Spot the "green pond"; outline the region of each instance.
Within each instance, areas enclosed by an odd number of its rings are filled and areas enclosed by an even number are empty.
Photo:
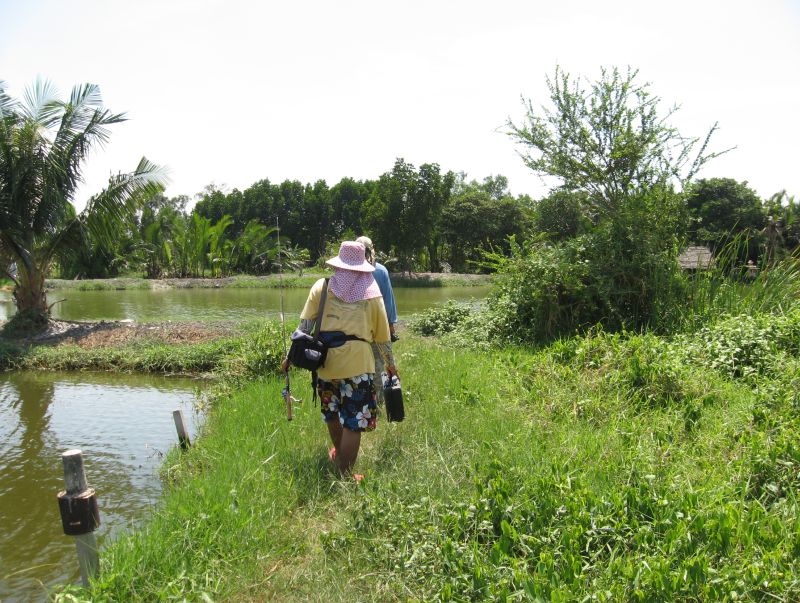
[[[56,494],[65,487],[61,453],[71,449],[82,449],[88,485],[96,490],[102,523],[95,533],[101,554],[104,543],[141,521],[158,501],[162,489],[158,473],[164,453],[178,443],[172,412],[181,408],[192,437],[196,434],[200,418],[194,409],[198,381],[136,375],[86,373],[14,372],[0,374],[0,526],[0,601],[46,601],[48,589],[55,585],[79,581],[79,569],[74,538],[63,534]]]
[[[54,303],[52,314],[54,318],[65,320],[132,320],[136,322],[215,320],[245,320],[279,315],[281,305],[280,290],[269,288],[219,288],[205,289],[188,289],[84,291],[70,289],[48,290],[48,303]],[[399,318],[406,319],[411,315],[450,300],[465,301],[485,299],[489,286],[471,287],[447,287],[395,288],[395,294]],[[308,289],[284,289],[283,307],[286,315],[299,315],[307,297]],[[7,319],[16,311],[10,293],[3,291],[0,295],[0,319]]]

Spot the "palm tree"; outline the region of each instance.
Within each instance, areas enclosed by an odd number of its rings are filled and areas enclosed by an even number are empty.
[[[125,121],[125,114],[114,114],[103,108],[99,87],[91,84],[75,85],[68,101],[59,100],[50,82],[39,80],[24,94],[24,103],[7,95],[5,82],[0,81],[0,273],[14,281],[14,296],[18,315],[31,317],[37,324],[44,325],[50,313],[43,282],[54,260],[78,249],[89,232],[95,240],[110,240],[136,208],[137,200],[166,182],[162,169],[143,158],[133,172],[112,176],[106,189],[89,199],[84,210],[77,212],[73,204],[77,188],[82,182],[82,166],[92,148],[105,144],[109,136],[108,126]]]

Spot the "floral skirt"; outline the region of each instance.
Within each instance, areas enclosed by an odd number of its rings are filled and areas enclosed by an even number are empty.
[[[350,378],[334,379],[328,382],[318,378],[317,391],[321,401],[321,409],[323,421],[328,422],[337,418],[342,426],[353,431],[371,431],[376,428],[377,408],[372,376],[367,373]]]

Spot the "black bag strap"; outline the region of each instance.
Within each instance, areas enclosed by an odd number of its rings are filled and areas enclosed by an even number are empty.
[[[340,331],[332,332],[321,331],[319,335],[320,340],[327,345],[331,349],[339,347],[349,341],[361,341],[366,343],[370,343],[369,341],[358,336],[345,334],[346,333]]]
[[[321,323],[323,316],[324,308],[327,296],[327,292],[329,283],[329,278],[326,278],[324,284],[323,290],[321,296],[319,309],[317,319],[315,323],[314,330],[313,334],[314,338],[318,340],[318,336],[321,329]]]
[[[319,335],[327,294],[329,283],[329,278],[325,278],[323,289],[320,301],[319,309],[313,332],[314,341],[319,341]],[[317,393],[317,371],[311,371],[312,397],[312,404],[316,405]]]

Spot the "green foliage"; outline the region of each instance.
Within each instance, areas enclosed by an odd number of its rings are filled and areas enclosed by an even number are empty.
[[[433,271],[438,270],[438,227],[441,213],[450,196],[455,177],[452,171],[442,175],[438,164],[422,164],[419,169],[399,158],[391,171],[382,175],[376,183],[365,206],[364,225],[378,247],[382,249],[392,249],[404,270],[409,270],[416,264]],[[427,254],[427,262],[421,261],[421,254]]]
[[[443,305],[431,308],[414,316],[407,326],[415,333],[426,336],[440,336],[453,331],[469,317],[471,313],[471,306],[468,304],[450,300]]]
[[[514,337],[531,342],[567,334],[599,322],[609,329],[659,327],[675,320],[676,302],[683,294],[683,277],[679,274],[676,259],[686,222],[682,189],[702,165],[716,155],[705,151],[714,127],[694,154],[698,139],[684,137],[658,113],[659,98],[652,96],[647,86],[636,83],[637,71],[602,70],[601,78],[586,88],[557,67],[554,78],[547,80],[552,107],[537,111],[528,100],[526,117],[520,125],[509,122],[510,135],[525,148],[525,163],[538,174],[557,178],[562,185],[539,205],[537,217],[540,232],[555,243],[551,246],[541,244],[541,236],[500,266],[507,278],[501,280],[497,296],[506,299],[510,307],[519,311]]]
[[[214,370],[227,379],[252,379],[275,373],[279,370],[280,364],[284,357],[283,346],[283,336],[279,322],[265,322],[249,325],[244,328],[246,335],[235,340],[234,344],[219,361]]]
[[[584,194],[575,193],[565,190],[555,190],[535,204],[534,231],[545,234],[551,241],[560,241],[571,238],[585,231],[585,218],[582,210],[587,204],[588,200]]]
[[[784,253],[795,254],[800,250],[800,205],[794,196],[788,195],[784,189],[766,200],[764,207],[765,214],[776,221],[778,242],[782,245]]]
[[[692,153],[700,139],[684,137],[659,114],[659,98],[651,94],[647,84],[637,84],[638,72],[630,69],[624,74],[617,69],[602,69],[600,78],[584,89],[579,81],[557,67],[554,76],[546,79],[553,108],[537,111],[529,100],[525,101],[526,117],[520,125],[508,121],[509,132],[525,149],[524,161],[535,172],[560,179],[567,191],[583,191],[588,195],[589,213],[595,219],[615,214],[632,198],[653,188],[687,184],[702,165],[719,154],[705,152],[707,143],[716,126],[711,129],[694,157]]]
[[[708,366],[733,378],[751,378],[776,368],[776,362],[782,354],[797,355],[800,348],[800,309],[796,308],[788,313],[776,316],[769,314],[726,316],[711,325],[703,327],[695,334],[680,336],[678,340],[684,342],[687,353],[694,354]]]
[[[746,182],[741,183],[729,178],[699,179],[692,184],[688,192],[687,203],[691,221],[688,232],[691,241],[709,246],[715,252],[721,251],[739,233],[744,233],[747,244],[740,246],[740,250],[748,252],[740,260],[757,259],[759,231],[766,225],[766,216],[761,200],[753,190],[748,187]]]
[[[495,199],[486,191],[468,191],[452,197],[442,210],[439,230],[444,244],[443,257],[454,272],[467,272],[480,264],[482,248],[508,251],[508,237],[519,236],[526,232],[527,218],[519,201],[507,196]]]

